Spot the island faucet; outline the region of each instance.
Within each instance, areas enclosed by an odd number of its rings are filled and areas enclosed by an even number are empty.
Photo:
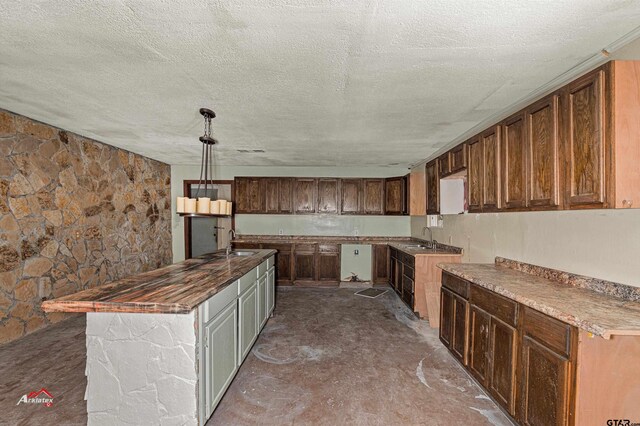
[[[226,250],[226,254],[227,258],[229,256],[232,249],[232,240],[236,237],[236,233],[234,229],[232,228],[228,230],[229,239],[228,244]]]

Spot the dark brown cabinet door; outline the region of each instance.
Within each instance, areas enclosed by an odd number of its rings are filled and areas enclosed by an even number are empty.
[[[409,215],[410,199],[411,195],[410,188],[410,174],[406,174],[408,175],[403,176],[403,190],[404,194],[403,203],[403,212],[402,210],[403,215]]]
[[[530,207],[557,207],[560,203],[559,178],[560,174],[559,151],[559,117],[558,102],[559,98],[556,93],[527,108],[525,113],[528,165],[528,198]]]
[[[489,367],[488,360],[489,334],[490,316],[484,311],[480,309],[475,305],[471,305],[469,309],[469,347],[468,368],[471,373],[482,385],[486,387]]]
[[[468,147],[466,143],[463,143],[454,148],[450,152],[450,172],[455,173],[464,169],[467,167],[467,153]]]
[[[328,283],[340,283],[340,253],[321,253],[318,254],[317,271],[318,275],[316,281]]]
[[[395,178],[390,178],[386,179],[385,188],[385,215],[402,215],[404,210],[405,195],[404,188],[404,177],[397,177]]]
[[[342,179],[341,182],[341,214],[358,214],[362,213],[362,179]]]
[[[440,319],[439,338],[447,348],[451,348],[453,325],[453,304],[454,294],[443,287],[441,289],[440,312]]]
[[[516,329],[492,317],[490,321],[490,335],[489,339],[490,343],[489,353],[490,363],[490,371],[488,379],[488,388],[493,397],[513,416],[515,415],[516,368],[517,348],[516,350],[517,334]]]
[[[263,182],[265,194],[265,213],[273,214],[280,213],[279,202],[279,178],[265,178]]]
[[[451,171],[450,156],[450,152],[448,152],[438,157],[438,173],[440,177],[447,176]]]
[[[530,337],[524,336],[522,342],[522,348],[521,361],[522,365],[521,378],[521,395],[520,418],[521,424],[534,426],[569,425],[569,388],[570,384],[569,377],[570,373],[569,362],[566,358],[548,349]]]
[[[427,202],[426,210],[427,214],[439,214],[439,182],[438,159],[426,164],[426,204]]]
[[[279,209],[281,213],[293,213],[293,178],[278,178],[278,187]]]
[[[318,200],[317,213],[332,213],[334,214],[339,212],[339,195],[340,183],[339,179],[329,178],[320,178],[318,181]]]
[[[562,126],[564,131],[564,161],[566,166],[565,177],[565,203],[568,208],[586,206],[599,207],[605,205],[605,189],[606,149],[609,143],[607,136],[604,92],[605,72],[602,68],[568,85],[565,90],[562,98],[564,114]]]
[[[483,197],[483,191],[484,181],[483,177],[484,171],[484,164],[482,144],[479,138],[475,138],[468,142],[469,159],[468,166],[468,206],[469,212],[478,212],[482,211]]]
[[[402,266],[399,263],[397,256],[397,251],[394,249],[390,249],[390,274],[391,284],[394,289],[397,293],[401,293],[401,289],[400,280]]]
[[[296,244],[294,247],[294,283],[296,284],[313,283],[316,279],[316,261],[317,247],[312,244]]]
[[[383,215],[385,210],[384,204],[385,192],[384,184],[385,184],[384,179],[363,179],[363,201],[364,213],[367,214]]]
[[[292,244],[262,244],[262,248],[277,250],[275,255],[276,275],[276,283],[279,285],[291,285],[293,280],[292,275]]]
[[[527,181],[526,136],[525,116],[523,112],[518,114],[506,120],[503,127],[502,150],[502,201],[504,209],[524,209],[527,205]]]
[[[453,353],[460,361],[463,365],[467,365],[467,334],[468,312],[468,302],[460,296],[453,294],[453,320],[452,324],[453,328],[452,334],[451,349]]]
[[[372,250],[373,257],[372,262],[372,280],[373,284],[386,284],[390,282],[389,267],[389,247],[385,244],[376,244],[378,245],[373,245]]]
[[[264,213],[265,197],[263,183],[263,179],[255,177],[237,177],[234,183],[235,190],[236,212],[239,213]]]
[[[414,281],[412,277],[403,273],[408,268],[403,265],[402,284],[402,299],[413,311],[414,305]]]
[[[306,214],[315,213],[317,210],[316,204],[317,196],[318,181],[313,178],[296,178],[294,184],[294,198],[295,214]]]
[[[481,137],[483,157],[483,178],[482,211],[494,211],[500,209],[500,133],[501,125],[496,125],[483,133]]]

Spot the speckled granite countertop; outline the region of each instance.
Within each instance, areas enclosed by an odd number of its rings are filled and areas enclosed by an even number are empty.
[[[425,243],[421,241],[412,241],[407,243],[389,242],[388,245],[412,256],[423,256],[432,255],[430,256],[444,255],[448,256],[455,255],[462,255],[462,249],[455,247],[437,243],[435,249],[423,249],[411,246],[413,246]]]
[[[517,262],[498,259],[496,264],[438,264],[440,268],[452,274],[565,322],[607,339],[614,335],[640,335],[640,303],[583,287],[577,287],[562,279],[553,280],[533,273],[515,269]],[[548,270],[546,268],[533,267]]]
[[[441,255],[462,254],[462,249],[457,247],[437,243],[436,250],[411,248],[410,245],[425,244],[424,240],[408,237],[378,236],[313,236],[291,235],[238,235],[232,242],[247,243],[290,243],[345,244],[386,244],[413,256],[418,255]]]
[[[42,309],[47,312],[119,312],[142,313],[187,313],[259,265],[266,259],[275,253],[275,250],[246,250],[256,252],[251,256],[241,256],[226,258],[225,251],[216,252],[129,277],[59,298],[42,302]]]

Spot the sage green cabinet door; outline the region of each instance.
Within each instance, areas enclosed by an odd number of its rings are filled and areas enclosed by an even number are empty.
[[[269,269],[267,277],[267,317],[272,314],[274,308],[275,302],[275,268],[273,267]]]
[[[258,333],[258,296],[257,285],[255,282],[250,288],[239,297],[239,347],[238,366],[241,364],[249,352]]]
[[[267,318],[267,311],[268,307],[267,296],[267,273],[258,279],[258,312],[259,330],[263,327],[266,322]]]
[[[204,380],[205,384],[206,418],[210,416],[234,377],[238,367],[237,361],[238,357],[238,329],[237,302],[235,300],[204,326],[205,347]]]

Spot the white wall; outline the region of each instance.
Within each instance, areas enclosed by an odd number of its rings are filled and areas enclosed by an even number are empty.
[[[326,215],[235,215],[236,231],[241,234],[277,235],[281,229],[285,235],[353,236],[356,232],[362,236],[410,236],[410,218],[405,216],[348,216]],[[348,177],[388,177],[408,174],[407,168],[397,167],[286,167],[273,167],[223,166],[215,168],[214,180],[231,180],[236,176],[273,176]],[[199,179],[200,165],[184,166],[185,165],[171,166],[172,220],[172,242],[174,263],[185,259],[184,242],[184,219],[176,214],[176,197],[183,195],[183,179]]]
[[[444,228],[433,228],[433,237],[441,242],[464,248],[463,262],[493,263],[495,255],[547,267],[640,287],[640,209],[628,210],[594,210],[547,212],[491,213],[444,216]],[[411,236],[422,238],[422,227],[426,225],[426,217],[411,217]]]

